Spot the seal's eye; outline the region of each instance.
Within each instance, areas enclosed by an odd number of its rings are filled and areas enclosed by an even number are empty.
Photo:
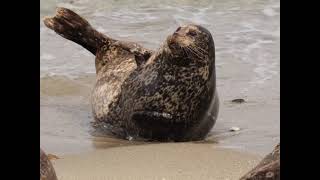
[[[178,27],[175,32],[178,32],[181,28],[182,27]]]
[[[198,34],[194,31],[190,31],[186,34],[192,36],[196,36]]]

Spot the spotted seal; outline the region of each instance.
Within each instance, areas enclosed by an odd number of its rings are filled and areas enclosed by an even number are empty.
[[[186,141],[203,139],[214,125],[218,115],[219,101],[216,88],[215,55],[214,41],[210,32],[200,25],[191,24],[179,27],[172,35],[168,36],[162,46],[156,51],[149,50],[136,43],[115,40],[104,35],[95,30],[87,21],[69,9],[63,8],[58,8],[55,17],[44,19],[45,25],[62,36],[81,45],[96,56],[95,62],[96,70],[96,82],[92,94],[92,109],[95,120],[94,126],[104,128],[121,137],[142,137],[147,139],[165,141]]]
[[[42,149],[40,147],[40,180],[57,180],[57,177],[54,169],[48,157]]]

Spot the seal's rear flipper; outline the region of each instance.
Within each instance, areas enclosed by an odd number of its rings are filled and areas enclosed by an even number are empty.
[[[147,49],[136,43],[118,41],[110,38],[104,35],[97,31],[83,18],[74,12],[68,9],[59,7],[56,11],[56,15],[53,17],[48,17],[44,18],[44,24],[49,28],[53,30],[58,34],[65,38],[70,40],[82,46],[96,56],[99,49],[106,45],[108,46],[112,44],[117,46],[121,48],[134,54],[136,62],[138,66],[146,62],[153,52],[151,50]]]
[[[49,28],[53,30],[58,34],[65,38],[70,40],[82,46],[92,53],[92,54],[96,55],[97,50],[103,46],[111,43],[116,41],[102,34],[97,31],[84,19],[74,12],[68,9],[64,8],[57,8],[55,17],[46,17],[44,20],[44,24]]]

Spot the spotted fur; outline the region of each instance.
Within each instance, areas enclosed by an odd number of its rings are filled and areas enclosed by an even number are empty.
[[[137,66],[128,54],[121,54],[117,58],[118,50],[111,50],[113,53],[105,53],[106,62],[119,61],[110,65],[106,64],[104,68],[107,69],[98,78],[93,98],[101,101],[98,106],[97,100],[93,102],[95,108],[99,106],[99,111],[94,111],[96,119],[104,124],[112,130],[116,129],[115,133],[122,136],[141,137],[149,139],[182,141],[203,139],[214,125],[218,112],[218,98],[216,94],[215,81],[215,62],[214,45],[212,37],[209,31],[200,26],[194,25],[189,25],[181,28],[166,40],[163,46],[156,52],[141,66]],[[187,36],[190,30],[196,31],[197,36],[193,37]],[[111,98],[103,102],[106,98],[106,94]],[[118,81],[112,80],[118,76]],[[201,47],[201,51],[196,49]]]

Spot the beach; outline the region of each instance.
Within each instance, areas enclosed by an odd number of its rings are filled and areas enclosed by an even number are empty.
[[[247,1],[200,1],[196,3],[187,0],[181,1],[165,1],[161,3],[140,0],[134,3],[130,1],[107,1],[97,0],[91,1],[81,0],[77,1],[43,0],[41,4],[40,15],[40,145],[46,153],[55,155],[60,158],[51,160],[59,179],[192,179],[237,179],[257,164],[280,140],[280,3],[276,1],[251,0]],[[44,26],[42,22],[43,17],[54,14],[56,6],[70,8],[87,19],[97,30],[117,39],[137,42],[151,49],[157,49],[167,36],[173,32],[179,25],[192,22],[200,24],[209,29],[215,42],[216,58],[217,88],[220,100],[220,110],[218,120],[206,139],[199,142],[173,143],[154,143],[139,141],[131,141],[107,137],[95,131],[90,123],[94,120],[91,113],[90,95],[95,81],[94,56],[78,45],[59,36]],[[244,99],[245,103],[233,103],[232,99]],[[240,127],[239,131],[230,131],[230,127]]]
[[[74,155],[70,155],[64,156],[60,159],[52,161],[57,173],[58,179],[82,180],[114,179],[118,180],[131,179],[156,179],[161,180],[190,179],[197,179],[201,180],[209,179],[224,180],[228,179],[230,180],[237,179],[252,168],[258,161],[261,157],[242,152],[237,152],[227,149],[218,148],[209,144],[185,143],[163,143],[157,144],[127,146],[110,148],[102,150],[97,150],[93,152]]]

